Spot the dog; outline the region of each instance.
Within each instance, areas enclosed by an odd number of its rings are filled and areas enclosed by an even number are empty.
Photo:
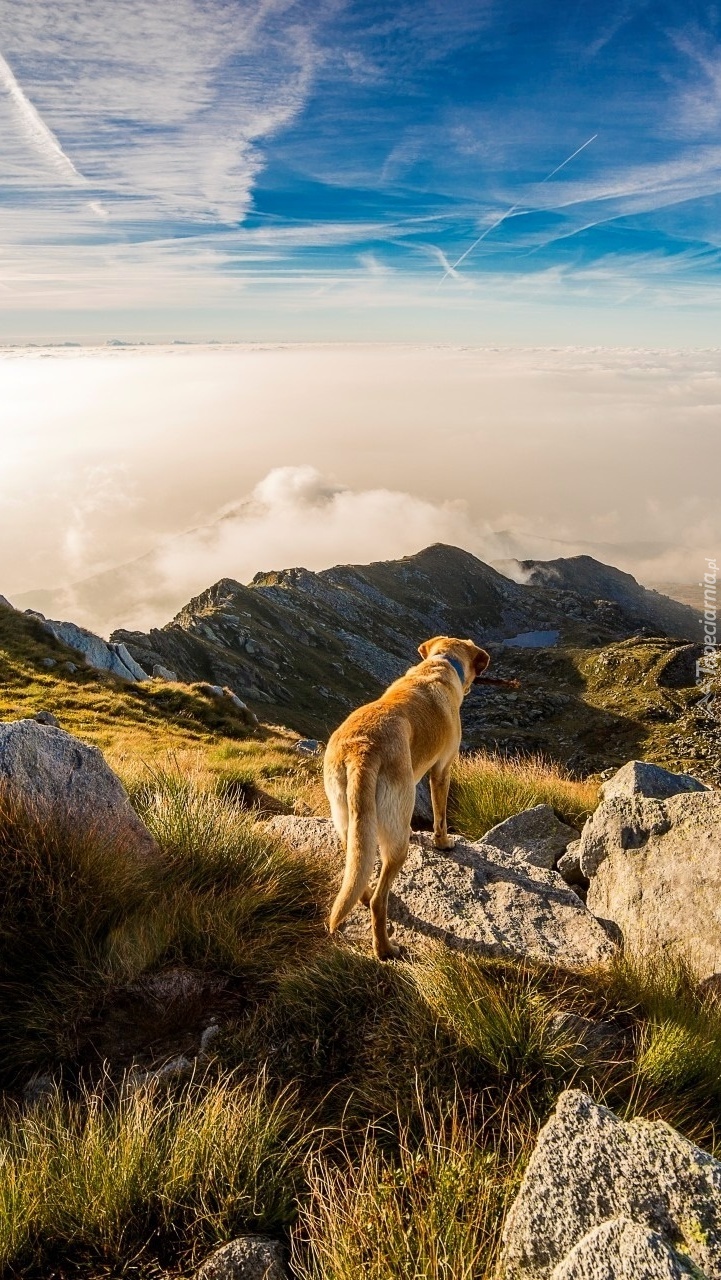
[[[421,643],[418,650],[422,660],[389,686],[380,698],[353,711],[329,739],[324,758],[324,782],[335,829],[346,852],[344,878],[329,917],[329,932],[337,930],[359,900],[370,906],[374,952],[380,960],[397,958],[401,950],[387,936],[387,903],[390,887],[407,856],[417,782],[428,772],[433,812],[433,840],[437,849],[453,848],[454,841],[447,831],[447,802],[451,770],[461,742],[460,709],[463,699],[491,662],[488,653],[470,640],[439,636]],[[379,847],[381,868],[375,890],[369,888]],[[515,682],[488,679],[488,683],[511,684]]]

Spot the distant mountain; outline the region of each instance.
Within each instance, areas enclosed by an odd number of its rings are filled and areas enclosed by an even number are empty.
[[[260,716],[323,737],[357,704],[373,696],[417,659],[417,644],[433,634],[468,635],[491,649],[496,672],[520,674],[528,689],[518,697],[481,688],[473,692],[464,719],[468,743],[492,745],[511,735],[527,748],[562,755],[559,717],[607,737],[615,728],[626,734],[623,750],[632,750],[637,725],[615,715],[609,719],[580,701],[583,682],[575,655],[637,635],[671,633],[682,641],[695,637],[696,613],[639,586],[632,577],[586,557],[551,562],[553,569],[544,582],[541,562],[520,562],[529,581],[517,583],[461,549],[438,544],[403,559],[360,566],[345,565],[315,573],[300,567],[258,574],[249,586],[226,577],[188,603],[167,626],[145,633],[121,630],[112,634],[149,673],[157,662],[185,679],[231,686]],[[557,649],[518,649],[504,644],[521,633],[558,633]],[[678,642],[658,641],[655,662],[680,646]]]
[[[632,575],[598,561],[587,555],[545,561],[531,560],[517,560],[504,567],[510,570],[513,577],[534,587],[573,592],[584,600],[603,599],[613,601],[619,605],[632,624],[657,629],[665,633],[692,636],[698,636],[698,620],[691,606],[641,586]]]

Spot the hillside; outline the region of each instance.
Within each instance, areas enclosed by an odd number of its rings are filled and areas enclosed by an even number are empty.
[[[702,767],[713,777],[721,766],[718,748],[695,722],[694,650],[690,643],[696,624],[695,612],[642,588],[630,576],[585,557],[552,563],[547,582],[518,584],[459,548],[436,545],[412,557],[362,566],[340,566],[317,573],[298,568],[260,574],[247,586],[226,577],[194,599],[166,626],[146,634],[121,630],[112,634],[150,674],[155,663],[171,669],[184,681],[204,680],[233,688],[263,718],[324,739],[353,706],[374,696],[415,660],[418,641],[435,633],[469,635],[490,649],[495,674],[520,678],[518,694],[480,686],[473,690],[464,708],[465,745],[514,753],[542,752],[581,773],[603,770],[644,751],[670,766]],[[505,642],[535,632],[558,632],[558,644],[537,649]],[[597,595],[603,585],[615,598]]]
[[[589,601],[599,598],[615,602],[633,624],[671,634],[680,634],[695,638],[699,636],[698,620],[690,604],[640,585],[631,575],[611,566],[602,564],[586,554],[547,561],[525,560],[512,562],[514,573],[530,586],[572,592]]]
[[[136,684],[86,666],[80,656],[49,633],[37,618],[0,606],[0,723],[51,714],[63,728],[101,750],[132,792],[166,768],[231,791],[240,802],[271,808],[316,792],[318,786],[314,760],[300,758],[294,749],[296,735],[282,727],[262,725],[252,731],[230,702],[211,699],[201,687],[152,681]]]
[[[144,861],[97,826],[97,804],[67,823],[65,773],[45,767],[30,770],[59,790],[53,822],[29,800],[0,790],[0,844],[5,872],[0,905],[0,1276],[45,1279],[230,1280],[215,1259],[261,1235],[280,1262],[266,1280],[448,1280],[448,1276],[522,1280],[502,1263],[501,1228],[544,1141],[542,1122],[584,1090],[628,1121],[634,1115],[666,1122],[659,1130],[686,1153],[689,1139],[719,1154],[721,1019],[715,985],[658,949],[647,962],[614,951],[613,913],[584,906],[597,888],[561,874],[562,862],[585,847],[581,828],[611,841],[617,800],[599,804],[598,771],[629,754],[682,764],[709,781],[719,774],[718,745],[697,705],[693,643],[635,632],[619,607],[516,584],[452,548],[433,548],[405,563],[262,575],[248,587],[226,580],[190,604],[168,628],[132,641],[143,662],[175,664],[185,683],[156,678],[137,683],[88,667],[37,618],[0,605],[0,761],[5,769],[16,720],[52,715],[70,733],[65,756],[82,773],[84,742],[103,747],[159,853]],[[411,840],[407,877],[394,885],[394,927],[403,959],[383,966],[371,955],[367,911],[360,904],[342,936],[329,936],[325,925],[342,860],[328,828],[318,757],[298,755],[292,723],[305,730],[375,689],[413,654],[420,633],[452,627],[478,635],[483,624],[496,669],[522,676],[519,693],[478,687],[463,713],[467,740],[521,756],[535,746],[572,763],[573,776],[542,761],[467,754],[455,769],[449,812],[458,848],[442,856],[422,834]],[[717,883],[716,823],[679,854],[675,807],[697,802],[716,818],[717,796],[682,786],[655,827],[651,869],[668,871],[664,892],[640,894],[633,876],[636,841],[608,855],[629,860],[620,884],[656,923],[655,903],[667,904],[663,921],[693,938],[717,921],[707,883]],[[256,726],[196,677],[227,677],[267,721]],[[559,630],[558,646],[514,649],[501,641],[529,628]],[[697,870],[682,913],[667,908],[680,868]],[[24,724],[35,736],[34,767],[59,730]],[[692,1210],[683,1203],[690,1249],[703,1246]],[[551,870],[538,821],[559,841]],[[565,1175],[544,1181],[544,1195],[570,1182]],[[622,1187],[618,1149],[609,1178]],[[551,1231],[559,1216],[549,1212],[538,1220]],[[656,1165],[647,1194],[660,1194]]]

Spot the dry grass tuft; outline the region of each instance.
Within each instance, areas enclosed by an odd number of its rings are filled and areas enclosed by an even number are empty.
[[[483,1280],[491,1275],[503,1214],[514,1185],[512,1166],[495,1150],[482,1142],[473,1120],[456,1099],[440,1112],[419,1102],[424,1127],[421,1142],[403,1127],[392,1152],[381,1134],[369,1128],[359,1151],[345,1152],[339,1158],[316,1153],[307,1166],[308,1193],[302,1205],[293,1243],[294,1272],[300,1280],[383,1280],[414,1276],[437,1280]]]
[[[540,804],[550,805],[568,824],[580,827],[598,803],[598,784],[590,781],[576,781],[570,778],[561,766],[539,757],[510,760],[502,756],[479,752],[460,757],[454,771],[450,801],[450,816],[454,827],[469,839],[479,840],[492,826],[525,809]]]
[[[271,1100],[262,1077],[252,1086],[228,1079],[191,1082],[174,1094],[156,1085],[133,1086],[128,1079],[115,1088],[109,1081],[94,1090],[85,1085],[71,1102],[58,1091],[25,1113],[10,1109],[0,1131],[0,1268],[39,1267],[60,1255],[82,1263],[81,1274],[91,1273],[93,1260],[128,1258],[149,1244],[188,1256],[245,1230],[276,1231],[292,1221],[301,1154],[294,1133],[293,1103],[287,1092]]]

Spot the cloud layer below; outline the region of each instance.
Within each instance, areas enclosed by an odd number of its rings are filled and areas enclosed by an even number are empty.
[[[193,595],[224,575],[248,581],[256,572],[302,564],[311,568],[405,555],[438,540],[455,543],[490,561],[587,553],[632,572],[643,581],[697,581],[705,558],[721,550],[720,463],[721,353],[561,350],[496,351],[455,348],[224,348],[206,351],[181,349],[7,355],[0,360],[0,397],[9,409],[0,487],[0,592],[12,599],[30,590],[62,588],[65,613],[98,627],[162,624]]]

